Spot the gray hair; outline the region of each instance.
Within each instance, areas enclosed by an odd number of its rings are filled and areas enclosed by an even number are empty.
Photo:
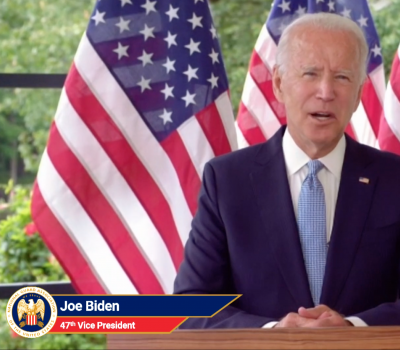
[[[362,31],[356,23],[349,19],[336,14],[320,12],[321,13],[305,14],[291,23],[291,24],[284,29],[277,47],[276,61],[276,65],[282,74],[286,68],[285,66],[288,61],[290,42],[294,34],[299,27],[312,26],[316,27],[316,29],[323,29],[331,31],[344,31],[352,34],[358,43],[360,75],[361,83],[366,79],[366,68],[369,49],[363,33]]]

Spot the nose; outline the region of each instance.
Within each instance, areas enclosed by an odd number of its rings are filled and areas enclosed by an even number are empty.
[[[321,77],[320,81],[319,81],[317,93],[317,98],[318,98],[324,101],[330,101],[334,99],[335,97],[335,93],[334,80],[330,77]]]

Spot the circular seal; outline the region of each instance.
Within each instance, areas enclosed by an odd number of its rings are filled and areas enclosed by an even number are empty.
[[[48,292],[40,288],[31,286],[23,288],[14,293],[8,302],[6,310],[6,316],[9,324],[13,331],[23,337],[30,338],[37,338],[49,332],[56,322],[57,316],[57,309],[56,302]]]

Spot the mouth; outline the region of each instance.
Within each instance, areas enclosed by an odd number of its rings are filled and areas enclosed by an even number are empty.
[[[335,119],[335,115],[333,113],[329,112],[313,112],[315,113],[310,113],[310,115],[312,118],[321,122],[324,122],[329,121]]]

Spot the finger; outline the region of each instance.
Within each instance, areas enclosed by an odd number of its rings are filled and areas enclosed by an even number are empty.
[[[284,317],[275,327],[276,328],[293,328],[300,327],[304,325],[308,319],[302,317],[295,313],[290,313]]]
[[[318,318],[325,312],[331,311],[331,309],[325,305],[319,305],[313,308],[309,308],[307,309],[303,307],[300,307],[298,310],[298,314],[303,317],[312,318],[317,319]]]
[[[298,314],[302,317],[306,318],[310,318],[314,319],[318,318],[319,315],[315,312],[314,308],[310,309],[307,309],[303,307],[300,307],[298,310]]]
[[[310,327],[322,328],[323,327],[342,327],[347,326],[347,322],[339,315],[333,315],[333,316],[316,320],[315,319],[311,325],[310,323]]]
[[[324,311],[318,318],[318,319],[322,319],[332,317],[334,315],[332,311]]]

